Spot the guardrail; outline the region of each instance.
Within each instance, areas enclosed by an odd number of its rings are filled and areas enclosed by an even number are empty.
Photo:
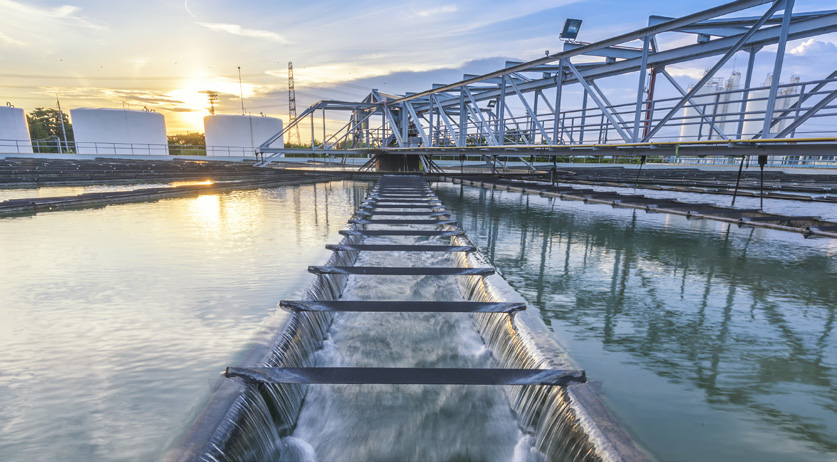
[[[9,154],[55,153],[97,155],[175,155],[245,157],[256,158],[255,148],[251,147],[166,144],[142,143],[85,142],[77,142],[71,141],[66,143],[60,140],[50,139],[52,140],[0,140],[0,153]]]

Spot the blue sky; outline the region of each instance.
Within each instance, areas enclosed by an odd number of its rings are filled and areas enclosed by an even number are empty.
[[[203,130],[200,121],[209,106],[201,90],[221,91],[220,112],[240,113],[237,67],[241,67],[245,102],[248,112],[287,117],[287,61],[294,61],[299,110],[319,99],[361,99],[372,87],[391,93],[423,90],[433,83],[459,80],[464,72],[481,73],[500,67],[506,59],[530,60],[542,56],[545,50],[558,51],[562,47],[557,35],[565,17],[584,19],[580,40],[592,41],[645,26],[650,14],[678,16],[723,3],[716,1],[652,1],[634,2],[594,0],[534,1],[415,1],[401,2],[362,0],[353,2],[324,1],[292,2],[283,1],[155,0],[117,2],[109,0],[0,0],[0,50],[3,64],[0,73],[0,98],[28,111],[39,106],[54,107],[55,95],[60,95],[63,107],[149,107],[165,114],[169,133]],[[837,55],[837,39],[829,35],[809,44],[792,44],[801,59],[816,52],[819,59],[789,63],[788,72],[804,72],[812,79],[832,70]],[[686,85],[701,76],[701,65],[672,70]],[[798,0],[796,11],[835,8],[833,1]],[[769,49],[760,62],[765,70],[771,62]],[[608,88],[615,93],[630,82],[618,82]]]

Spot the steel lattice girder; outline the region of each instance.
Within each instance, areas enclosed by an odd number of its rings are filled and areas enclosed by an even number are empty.
[[[676,152],[678,148],[646,143],[642,146],[628,142],[649,141],[684,106],[695,109],[701,124],[705,123],[722,138],[730,138],[715,121],[716,114],[705,113],[694,100],[697,92],[679,90],[682,99],[668,98],[653,102],[675,102],[673,106],[661,107],[668,114],[659,121],[648,114],[646,120],[639,120],[648,113],[641,106],[650,103],[642,98],[643,78],[639,83],[636,102],[612,105],[594,83],[599,79],[653,69],[672,81],[665,67],[715,56],[728,60],[734,50],[750,51],[751,56],[762,47],[796,40],[837,31],[837,10],[784,14],[785,7],[793,8],[793,0],[740,0],[675,19],[651,15],[648,27],[590,44],[566,43],[563,51],[528,62],[507,62],[505,68],[483,75],[465,75],[462,81],[449,84],[433,84],[430,90],[398,96],[381,94],[374,90],[362,103],[338,101],[321,101],[307,110],[282,132],[287,132],[295,123],[319,110],[371,110],[365,119],[376,113],[382,115],[382,149],[388,137],[397,141],[401,153],[420,154],[460,152],[484,155],[516,155],[505,149],[485,151],[457,150],[464,147],[466,140],[474,136],[495,147],[506,143],[506,127],[514,123],[518,144],[510,143],[525,153],[563,152],[588,151],[585,155],[626,155],[651,149]],[[571,136],[579,126],[567,128],[563,122],[565,112],[560,106],[562,85],[582,84],[610,123],[606,125],[588,121],[591,130],[615,128],[625,143],[620,146],[560,146],[559,136]],[[778,77],[771,85],[764,125],[767,133],[782,119],[791,125],[779,129],[784,137],[808,119],[835,107],[829,105],[837,96],[825,90],[819,96],[823,98],[812,107],[796,108],[810,97],[805,94],[793,107],[771,110],[776,99]],[[690,34],[698,37],[697,43],[666,50],[657,48],[656,36],[662,33]],[[771,143],[767,145],[730,145],[729,155],[741,155],[740,151],[786,153],[787,144]],[[404,136],[410,124],[415,126],[424,146],[433,146],[438,139],[448,145],[443,150],[406,148]],[[528,118],[520,118],[528,128],[520,130],[520,121],[511,115],[504,98],[512,92],[520,98]],[[768,4],[768,13],[753,17],[722,18],[726,15]],[[740,138],[746,95],[757,88],[744,85],[740,111],[720,115],[738,117]],[[546,104],[549,112],[532,108],[523,96],[532,93]],[[487,121],[477,103],[497,99],[496,113],[490,111]],[[685,151],[718,151],[717,146],[684,145],[679,148]],[[571,63],[571,58],[582,56],[605,58],[605,62]],[[826,83],[837,80],[833,73],[825,81],[809,82],[820,92]],[[552,118],[555,126],[548,133],[540,117]],[[556,89],[555,106],[551,104],[545,93],[549,89]],[[645,49],[624,46],[636,40],[644,41]],[[631,117],[623,118],[617,107],[630,108]],[[536,130],[548,146],[534,144]],[[270,152],[269,144],[279,138],[281,132],[263,145],[264,152]],[[821,152],[829,145],[817,143],[810,150]],[[420,119],[429,122],[427,134]],[[781,56],[773,67],[781,70]],[[809,151],[796,145],[795,152]],[[642,125],[647,133],[637,134]],[[329,150],[334,153],[355,151]]]

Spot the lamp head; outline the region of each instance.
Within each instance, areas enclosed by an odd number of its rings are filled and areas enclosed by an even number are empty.
[[[559,36],[560,39],[568,40],[573,42],[577,37],[583,20],[575,19],[569,18],[565,20],[565,22],[562,31]]]

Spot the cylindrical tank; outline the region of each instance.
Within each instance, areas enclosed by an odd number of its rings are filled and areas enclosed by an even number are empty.
[[[0,106],[0,153],[32,153],[33,151],[27,122],[23,109],[6,106]]]
[[[164,115],[155,112],[117,109],[87,108],[80,108],[70,110],[76,144],[77,153],[82,154],[154,155],[168,155],[168,150]]]
[[[743,92],[733,92],[722,95],[723,104],[719,106],[718,114],[729,114],[717,118],[717,122],[720,129],[731,139],[737,139],[738,122],[740,116],[735,113],[741,112],[741,101],[743,96]],[[741,72],[733,71],[731,75],[727,80],[724,86],[724,91],[736,90],[740,88]]]
[[[767,105],[769,93],[769,89],[757,90],[759,91],[750,92],[747,105],[748,119],[758,119],[745,122],[743,131],[744,133],[744,138],[751,138],[757,134],[761,134],[764,127],[764,118]],[[785,118],[780,118],[781,112],[789,108],[799,100],[799,86],[794,85],[779,88],[775,103],[773,116],[775,123],[771,125],[771,136],[775,135],[783,130],[789,121]],[[772,74],[768,74],[763,86],[769,87],[772,80]],[[790,84],[798,84],[800,80],[798,76],[792,76]]]
[[[278,133],[282,131],[282,120],[277,118],[260,116],[240,115],[209,115],[204,118],[205,137],[207,148],[207,155],[224,156],[254,156],[255,150],[263,143]],[[281,138],[271,144],[271,147],[278,148],[284,147],[283,139]]]
[[[762,90],[750,91],[748,95],[748,101],[746,105],[746,109],[745,122],[743,128],[743,138],[750,138],[762,132],[764,121],[764,115],[767,105],[767,99],[769,95],[769,90],[763,88]],[[764,86],[770,86],[772,78],[772,74],[768,74],[763,85]]]
[[[700,115],[691,104],[687,104],[683,111],[683,116],[679,139],[681,141],[689,141],[704,140],[708,139],[711,133],[714,139],[717,135],[710,126]],[[711,119],[716,109],[716,98],[719,107],[723,102],[718,94],[720,87],[717,81],[710,81],[700,88],[692,100],[701,110],[706,117]]]

